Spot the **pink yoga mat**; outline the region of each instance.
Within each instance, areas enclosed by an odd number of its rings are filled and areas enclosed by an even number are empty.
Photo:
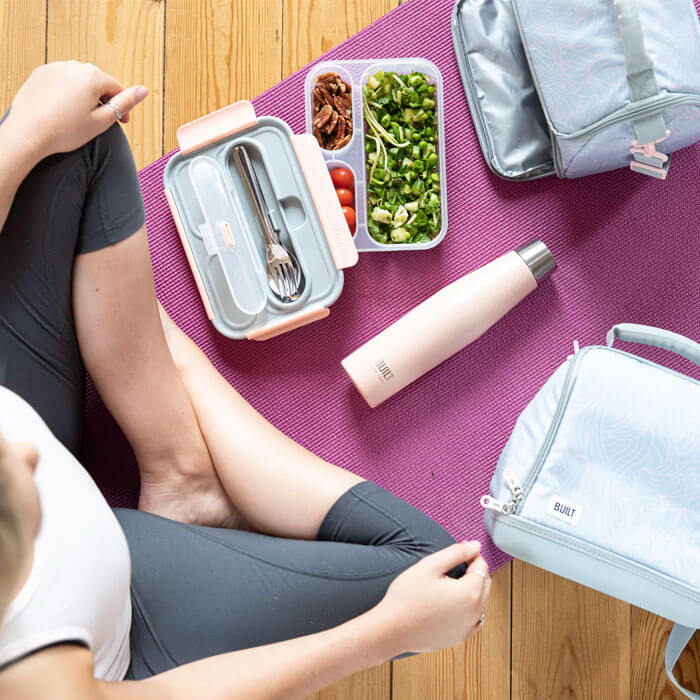
[[[663,183],[625,170],[569,182],[550,178],[529,183],[510,183],[497,178],[485,166],[471,122],[451,44],[450,21],[453,0],[411,0],[328,53],[324,58],[427,57],[443,72],[445,91],[449,231],[442,245],[429,252],[361,254],[358,266],[346,273],[345,289],[327,319],[263,343],[228,340],[216,332],[204,313],[162,193],[162,173],[169,154],[141,172],[157,291],[169,313],[201,347],[227,379],[259,411],[286,434],[322,456],[388,488],[434,517],[456,537],[486,539],[478,497],[487,492],[493,468],[520,411],[570,351],[575,338],[583,345],[601,343],[607,330],[616,322],[637,322],[660,326],[700,339],[699,146],[674,154],[669,180]],[[340,367],[341,358],[440,287],[534,237],[542,237],[559,260],[559,270],[486,336],[374,411],[365,404]],[[89,391],[85,457],[112,504],[135,506],[138,480],[131,451],[93,392]],[[254,100],[257,114],[281,117],[298,133],[304,132],[304,68]],[[642,354],[698,377],[697,367],[666,352]],[[489,544],[484,548],[491,566],[501,566],[509,558]]]

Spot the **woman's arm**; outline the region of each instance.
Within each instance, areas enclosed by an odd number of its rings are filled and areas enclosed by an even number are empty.
[[[88,700],[229,700],[236,698],[251,700],[289,700],[300,699],[356,671],[376,665],[407,651],[430,651],[464,643],[477,629],[476,624],[488,601],[490,585],[484,560],[480,557],[478,543],[460,543],[447,548],[422,560],[395,579],[383,600],[372,610],[333,629],[287,641],[217,656],[191,663],[142,681],[110,683],[92,680],[91,654],[80,647],[57,647],[35,655],[0,673],[0,696],[19,700],[49,696],[56,700],[72,700],[77,697]],[[469,562],[467,573],[460,579],[449,578],[445,573],[464,562]]]
[[[16,95],[9,114],[0,127],[0,231],[4,225],[18,187],[34,166],[42,159],[54,153],[75,150],[109,128],[118,119],[115,110],[102,102],[112,101],[122,115],[121,122],[128,122],[130,110],[145,98],[149,92],[142,85],[123,89],[117,80],[88,63],[67,61],[47,64],[35,69]]]
[[[36,154],[30,145],[25,140],[22,131],[15,128],[15,122],[8,124],[6,121],[0,125],[0,185],[0,232],[4,225],[13,200],[19,186],[35,165],[39,162]]]
[[[154,700],[291,700],[303,698],[345,676],[388,660],[401,651],[376,612],[371,611],[338,627],[322,632],[279,643],[216,656],[185,665],[142,681],[102,682],[92,678],[92,656],[86,649],[76,646],[57,646],[28,658],[0,674],[0,697],[21,700],[50,697],[55,700]],[[14,676],[11,684],[6,676]]]

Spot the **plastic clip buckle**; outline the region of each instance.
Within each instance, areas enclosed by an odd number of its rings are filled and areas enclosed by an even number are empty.
[[[665,136],[659,139],[640,145],[635,138],[630,149],[633,159],[630,164],[630,170],[655,177],[664,180],[668,172],[669,160],[669,156],[656,150],[656,144],[662,142],[670,135],[670,131],[666,130]]]

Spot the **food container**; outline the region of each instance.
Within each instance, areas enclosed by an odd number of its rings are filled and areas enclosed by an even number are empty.
[[[437,246],[447,233],[446,171],[443,84],[441,73],[432,62],[421,58],[400,58],[394,59],[333,61],[324,62],[314,65],[307,74],[305,82],[306,106],[306,130],[309,135],[313,133],[313,89],[319,76],[329,72],[336,73],[352,87],[352,108],[353,136],[347,145],[337,150],[321,149],[329,171],[335,168],[344,167],[352,171],[355,181],[356,230],[353,238],[358,251],[396,251],[425,250]],[[362,99],[363,90],[369,78],[380,70],[408,74],[414,72],[422,72],[435,87],[438,165],[440,178],[440,216],[441,228],[433,239],[425,243],[397,243],[387,244],[377,241],[370,235],[367,225],[368,217],[365,156],[365,128]]]
[[[330,305],[338,298],[343,286],[343,269],[357,263],[357,254],[318,144],[311,135],[293,135],[286,123],[274,117],[257,117],[250,102],[238,102],[185,125],[178,130],[179,152],[170,159],[164,174],[165,194],[207,314],[217,330],[229,338],[264,340],[328,316]],[[233,161],[232,150],[238,144],[246,147],[268,208],[282,243],[293,252],[301,268],[304,280],[299,299],[284,302],[271,290],[266,273],[266,250],[253,207],[241,176]]]

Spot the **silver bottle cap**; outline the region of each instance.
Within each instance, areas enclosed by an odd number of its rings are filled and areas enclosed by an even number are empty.
[[[536,239],[518,248],[514,251],[521,257],[532,273],[536,280],[538,282],[556,269],[557,263],[553,255],[544,243],[540,239]]]

